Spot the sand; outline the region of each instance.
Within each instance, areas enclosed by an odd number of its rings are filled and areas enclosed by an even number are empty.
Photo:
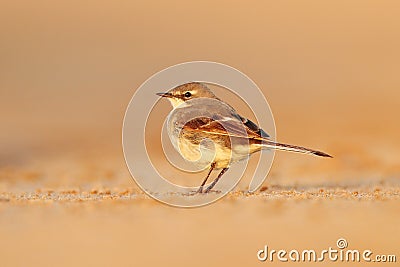
[[[157,201],[145,194],[137,187],[120,161],[121,157],[117,155],[107,158],[95,156],[78,158],[47,158],[25,167],[3,169],[2,174],[0,198],[0,235],[3,241],[0,246],[3,263],[7,266],[67,266],[76,265],[105,266],[110,265],[133,266],[205,266],[219,266],[227,264],[234,266],[257,266],[264,264],[283,264],[276,260],[261,262],[257,259],[257,252],[267,246],[271,249],[299,250],[312,249],[319,251],[331,247],[336,248],[336,241],[340,238],[345,238],[349,249],[372,250],[374,254],[399,255],[398,245],[400,218],[400,183],[397,178],[341,179],[325,179],[319,176],[317,171],[308,171],[316,177],[297,181],[283,170],[287,178],[278,174],[275,166],[262,188],[252,195],[245,192],[246,183],[241,185],[222,199],[211,205],[192,209],[173,208]],[[276,165],[281,166],[288,158],[278,153]],[[317,158],[303,158],[301,165],[307,166],[307,162]],[[324,264],[333,266],[339,264],[326,260]],[[6,177],[18,178],[14,182]],[[45,165],[54,167],[45,169]],[[295,155],[288,159],[296,159]],[[58,181],[51,177],[59,177]]]

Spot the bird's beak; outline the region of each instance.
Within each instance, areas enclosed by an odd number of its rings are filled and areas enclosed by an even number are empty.
[[[174,96],[170,93],[157,93],[155,94],[161,97],[169,97],[170,98]]]

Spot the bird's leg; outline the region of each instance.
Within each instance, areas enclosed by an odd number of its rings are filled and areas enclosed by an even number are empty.
[[[228,169],[229,168],[223,168],[221,172],[219,174],[217,178],[208,186],[204,192],[206,193],[210,192],[211,188],[212,189],[222,176]]]
[[[216,165],[214,161],[211,165],[210,169],[206,177],[203,181],[200,187],[199,188],[196,192],[197,193],[201,193],[203,192],[203,188],[210,175],[212,171],[215,167],[215,166]]]

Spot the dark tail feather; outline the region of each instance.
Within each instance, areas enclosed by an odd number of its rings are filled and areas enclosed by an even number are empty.
[[[263,140],[262,145],[264,146],[262,147],[273,149],[285,151],[290,151],[299,153],[310,154],[323,157],[328,157],[332,158],[332,156],[323,152],[303,147],[299,146],[292,145],[280,143],[275,142],[267,140]]]

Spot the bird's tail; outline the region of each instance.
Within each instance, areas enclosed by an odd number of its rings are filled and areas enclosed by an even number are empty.
[[[269,140],[263,140],[262,144],[263,148],[280,150],[285,151],[289,151],[306,154],[312,154],[318,156],[324,157],[328,157],[332,158],[332,156],[323,152],[303,147],[299,146],[292,145],[274,142]]]

